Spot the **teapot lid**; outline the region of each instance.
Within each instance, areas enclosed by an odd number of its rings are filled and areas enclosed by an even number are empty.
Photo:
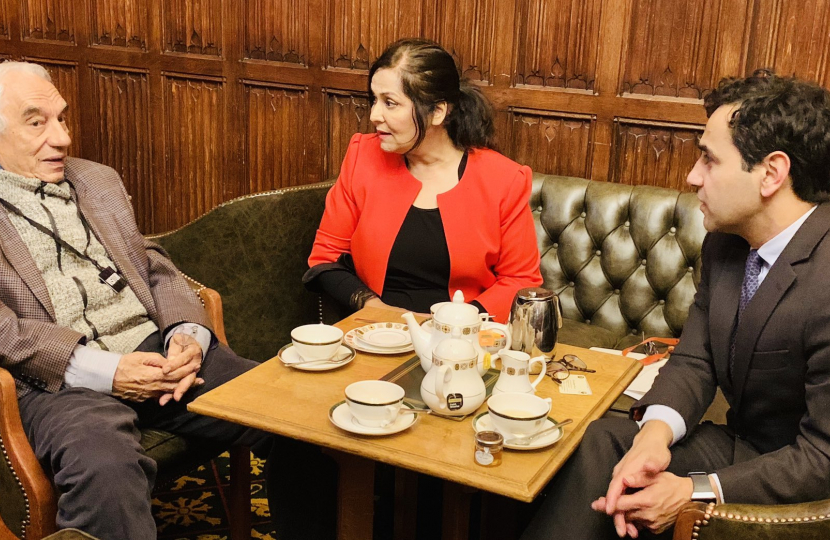
[[[451,302],[444,303],[435,313],[434,318],[442,323],[447,324],[466,326],[475,324],[481,321],[478,310],[475,306],[465,303],[463,292],[458,289],[454,294]]]
[[[456,362],[474,360],[478,360],[478,354],[471,342],[457,337],[451,337],[441,341],[435,348],[432,354],[433,358],[445,361]]]
[[[530,301],[540,301],[549,299],[553,297],[553,292],[547,289],[539,287],[529,287],[518,290],[515,298]]]

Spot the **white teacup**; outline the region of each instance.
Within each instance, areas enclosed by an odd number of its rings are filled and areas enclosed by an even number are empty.
[[[405,392],[402,387],[392,382],[375,380],[356,381],[345,388],[346,401],[353,417],[362,425],[372,427],[385,427],[396,420],[402,405]]]
[[[291,332],[292,344],[302,358],[306,361],[318,361],[331,359],[337,352],[342,342],[344,334],[342,330],[334,326],[322,324],[309,324],[294,328]]]
[[[544,425],[551,408],[551,398],[544,399],[529,393],[504,392],[493,396],[487,401],[490,419],[495,429],[507,439],[528,437],[540,431]]]

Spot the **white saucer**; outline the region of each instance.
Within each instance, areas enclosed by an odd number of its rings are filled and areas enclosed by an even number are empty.
[[[408,326],[401,323],[388,323],[375,323],[367,325],[351,330],[344,335],[344,342],[358,351],[374,354],[400,354],[413,351],[415,350],[408,332]],[[373,336],[375,331],[382,331],[393,331],[399,336],[393,339],[398,340],[403,344],[395,347],[376,345],[365,340],[367,333]],[[405,332],[407,340],[403,342],[400,334]],[[388,332],[387,337],[392,336]],[[377,341],[378,345],[383,341]]]
[[[283,364],[299,370],[308,371],[326,371],[336,369],[348,364],[355,358],[356,354],[352,348],[346,345],[341,345],[333,359],[339,360],[345,358],[345,360],[336,362],[316,362],[306,366],[303,365],[305,361],[299,354],[292,344],[287,344],[280,349],[277,355]]]
[[[348,404],[344,400],[332,406],[329,412],[329,418],[332,423],[343,430],[353,433],[363,435],[379,436],[395,434],[408,428],[414,424],[418,418],[418,414],[400,414],[397,419],[386,427],[373,427],[365,426],[357,422],[350,412]],[[415,408],[407,403],[403,403],[402,407]]]
[[[372,347],[385,349],[406,347],[411,344],[411,339],[407,325],[396,323],[380,323],[376,324],[371,324],[361,328],[356,329],[357,339]]]
[[[559,429],[541,437],[536,439],[527,445],[504,444],[505,448],[517,450],[533,450],[543,448],[551,445],[559,440],[563,435],[563,428]],[[476,416],[472,421],[472,426],[475,432],[484,431],[493,431],[494,429],[489,416],[489,412],[485,412]],[[553,426],[555,421],[548,416],[544,426],[540,429],[547,429]]]

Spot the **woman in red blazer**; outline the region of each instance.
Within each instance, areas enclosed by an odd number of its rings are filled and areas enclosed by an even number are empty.
[[[534,224],[528,204],[531,187],[531,170],[493,151],[493,111],[479,89],[460,79],[453,58],[437,44],[423,39],[404,39],[390,45],[372,66],[369,73],[372,122],[377,133],[352,137],[338,180],[327,196],[325,212],[318,230],[304,281],[313,289],[325,291],[342,304],[356,310],[366,305],[392,307],[426,313],[433,303],[449,300],[454,290],[462,290],[467,301],[504,322],[517,289],[542,284]]]

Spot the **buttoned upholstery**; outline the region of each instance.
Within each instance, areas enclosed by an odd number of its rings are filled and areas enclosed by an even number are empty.
[[[678,337],[681,332],[700,277],[700,251],[705,232],[696,195],[663,188],[624,185],[569,177],[535,174],[530,204],[536,224],[544,286],[559,295],[566,321],[560,340],[574,345],[622,348],[642,340],[643,336]]]

